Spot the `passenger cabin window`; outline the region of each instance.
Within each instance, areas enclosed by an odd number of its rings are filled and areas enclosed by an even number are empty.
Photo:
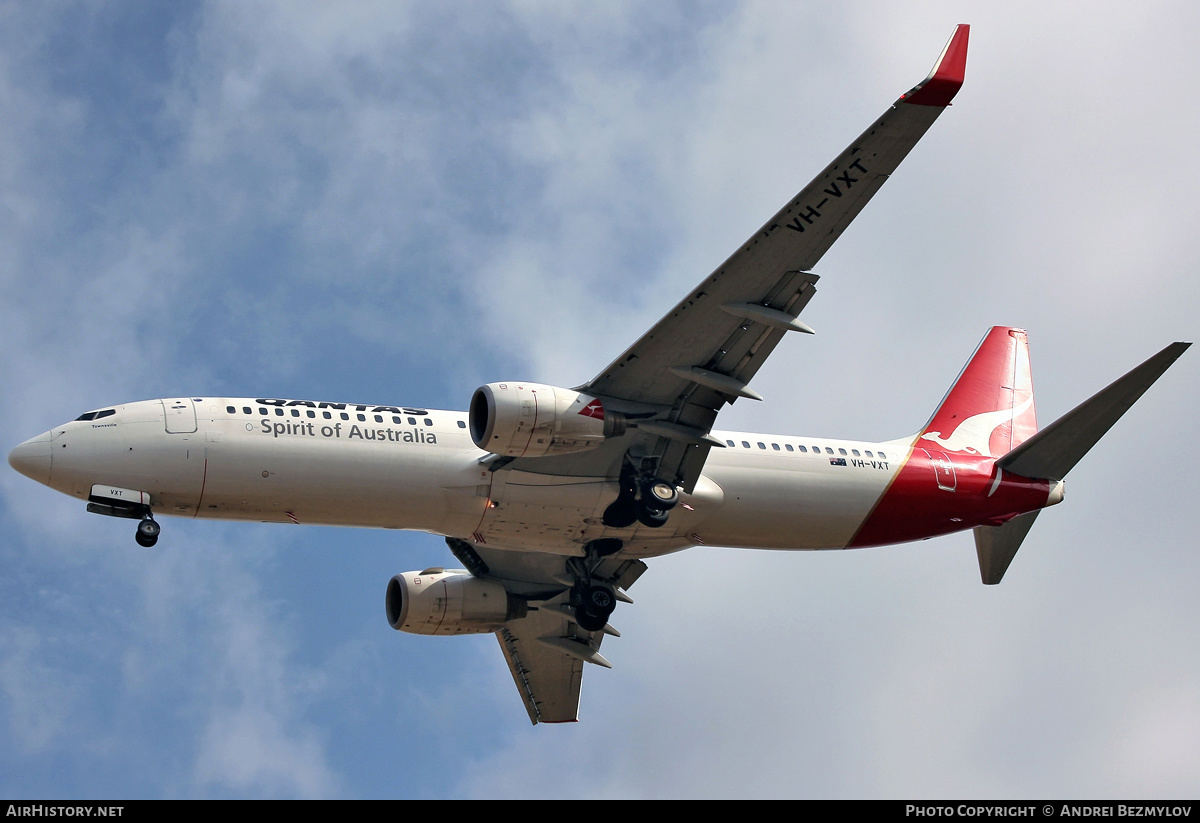
[[[761,441],[757,443],[757,444],[759,448],[765,450],[766,448],[765,444]]]
[[[377,413],[374,417],[375,422],[379,423],[383,422],[383,420],[382,415],[378,414]]]
[[[865,456],[869,458],[872,458],[873,456],[872,452],[870,450],[866,450],[865,452]]]
[[[247,406],[248,407],[243,407],[243,413],[247,415],[251,415],[253,412],[252,408]]]
[[[747,441],[742,441],[742,446],[745,448],[750,448],[750,443]]]
[[[267,416],[268,412],[266,408],[260,406],[259,411],[260,415]]]
[[[425,418],[423,423],[427,426],[432,426],[433,424],[432,420],[429,418]]]
[[[457,423],[459,428],[466,428],[466,423],[462,420],[458,420]],[[731,441],[729,445],[733,445]]]
[[[324,419],[331,419],[332,416],[330,411],[322,411],[322,415]]]
[[[862,455],[860,453],[858,449],[852,449],[851,451],[853,455],[857,457]]]
[[[778,451],[780,450],[780,446],[776,443],[771,443],[773,450]]]
[[[231,414],[235,414],[237,409],[233,406],[227,406],[226,409],[227,413]]]
[[[365,422],[366,418],[364,414],[360,413],[356,415],[359,422]]]
[[[393,415],[392,420],[393,424],[401,424],[401,418],[398,416]]]
[[[291,411],[292,417],[300,417],[300,410],[296,408],[291,409]]]
[[[349,414],[345,412],[340,412],[340,419],[345,420],[349,420]]]
[[[281,407],[277,407],[276,406],[275,411],[276,416],[284,416],[284,411]]]
[[[847,456],[847,451],[843,448],[839,448],[838,450],[839,454],[843,456]]]
[[[834,450],[830,447],[825,447],[825,450],[828,455],[834,455]]]
[[[878,452],[878,457],[883,460],[887,459],[885,454],[882,452]]]
[[[727,440],[726,442],[728,447],[735,447],[735,442],[731,440]]]
[[[788,452],[794,452],[794,447],[790,444],[785,444],[785,447]]]
[[[807,447],[803,445],[798,446],[800,453],[807,453],[808,451]]]

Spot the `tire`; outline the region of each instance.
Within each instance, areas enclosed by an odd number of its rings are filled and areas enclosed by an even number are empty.
[[[678,503],[679,497],[677,488],[669,483],[657,480],[652,480],[644,487],[642,498],[655,508],[665,511],[670,511]]]
[[[607,623],[607,618],[602,616],[597,616],[590,614],[579,608],[575,612],[576,623],[583,629],[590,632],[601,631]]]
[[[667,521],[669,516],[669,512],[659,509],[642,505],[638,507],[637,520],[647,527],[654,528],[658,528],[664,525]]]
[[[613,590],[606,585],[593,585],[585,591],[581,609],[588,613],[606,619],[615,609],[617,601]]]
[[[151,518],[145,518],[139,522],[135,535],[135,540],[139,545],[147,548],[152,547],[156,544],[161,532],[161,527],[156,521]]]

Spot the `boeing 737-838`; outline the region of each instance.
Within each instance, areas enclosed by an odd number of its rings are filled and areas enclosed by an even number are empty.
[[[1037,427],[1027,336],[1020,328],[992,327],[926,425],[914,435],[882,443],[714,430],[718,411],[739,398],[762,399],[748,384],[788,332],[813,333],[798,317],[816,292],[815,265],[954,98],[964,78],[969,27],[959,26],[926,80],[902,96],[837,158],[634,344],[596,377],[574,389],[517,381],[491,383],[476,390],[465,413],[395,405],[270,398],[183,397],[127,403],[95,410],[20,444],[8,455],[12,467],[43,484],[86,501],[89,512],[137,520],[136,542],[153,547],[161,531],[156,515],[421,530],[442,535],[464,570],[434,568],[395,575],[386,587],[386,616],[393,629],[423,634],[495,633],[532,722],[575,721],[584,663],[610,666],[599,651],[613,612],[653,557],[702,544],[765,549],[837,549],[884,545],[973,529],[983,583],[998,584],[1041,508],[1061,502],[1065,474],[1190,344],[1175,342],[1045,429]]]

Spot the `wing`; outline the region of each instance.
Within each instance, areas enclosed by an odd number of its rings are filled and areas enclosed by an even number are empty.
[[[462,540],[447,538],[451,550],[473,575],[499,581],[510,591],[528,599],[531,607],[527,616],[509,622],[495,634],[532,723],[575,722],[577,718],[584,665],[590,663],[608,668],[612,665],[598,652],[605,633],[620,636],[610,625],[599,631],[586,631],[575,622],[574,610],[569,604],[572,581],[568,563],[580,561],[559,555],[472,545]],[[612,557],[601,560],[591,571],[592,577],[611,583],[618,592],[629,589],[647,568],[640,560]],[[631,602],[622,592],[621,599]]]
[[[598,652],[603,632],[586,632],[552,612],[547,604],[523,619],[513,621],[497,633],[501,648],[532,723],[575,722],[578,718],[578,710],[585,660],[611,669],[610,664]]]
[[[578,391],[604,399],[604,406],[625,415],[632,428],[588,452],[531,458],[502,458],[487,461],[493,473],[518,472],[572,478],[617,478],[625,455],[635,453],[657,464],[656,476],[693,491],[711,447],[722,445],[708,434],[721,407],[739,397],[761,399],[747,385],[787,331],[812,331],[796,319],[813,295],[817,276],[810,271],[951,101],[963,82],[969,27],[959,26],[927,79],[902,97],[792,200],[628,350]],[[577,623],[570,596],[577,580],[597,580],[612,586],[619,600],[647,567],[623,552],[597,559],[592,551],[584,558],[528,550],[537,543],[502,546],[494,541],[503,534],[515,542],[534,533],[515,523],[474,543],[448,537],[452,551],[473,575],[497,580],[530,603],[529,615],[510,621],[496,634],[532,723],[576,721],[584,663],[610,667],[598,650],[605,634],[616,630],[587,631]]]
[[[796,318],[814,294],[817,276],[809,271],[873,196],[950,102],[964,81],[969,25],[959,25],[927,78],[896,101],[888,110],[732,255],[624,353],[579,390],[605,399],[606,406],[631,408],[653,416],[632,434],[643,439],[646,453],[661,455],[662,477],[674,476],[689,491],[698,477],[710,447],[722,445],[707,437],[721,407],[739,397],[762,399],[747,385],[787,331],[812,332]],[[633,443],[628,435],[589,454],[517,462],[527,470],[570,475],[608,475]]]

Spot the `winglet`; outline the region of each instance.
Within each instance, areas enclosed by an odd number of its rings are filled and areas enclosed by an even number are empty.
[[[923,81],[901,97],[900,101],[912,104],[943,107],[949,105],[964,82],[970,25],[966,24],[959,24],[928,77]]]

